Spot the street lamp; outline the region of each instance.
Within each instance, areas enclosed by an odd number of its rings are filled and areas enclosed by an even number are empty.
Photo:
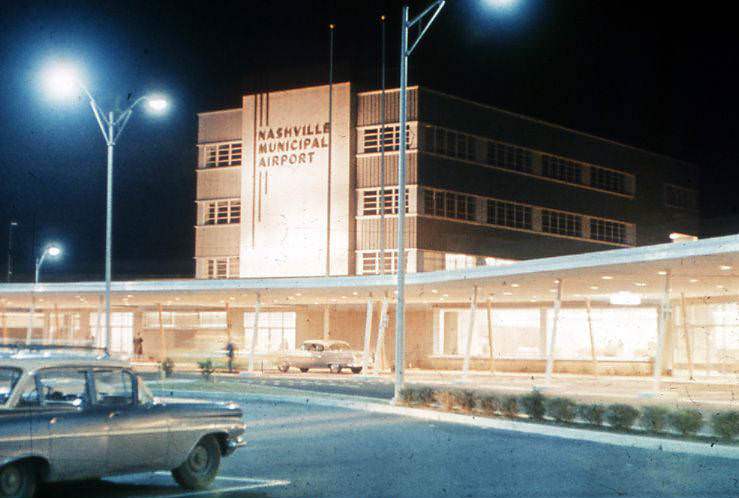
[[[107,147],[106,217],[105,271],[106,352],[110,353],[111,335],[111,299],[112,253],[113,158],[114,148],[119,139],[135,108],[140,104],[144,104],[151,113],[160,114],[166,110],[169,104],[165,98],[159,95],[145,95],[137,99],[123,111],[115,110],[104,112],[100,107],[92,95],[81,81],[77,72],[72,66],[64,64],[57,64],[48,68],[46,75],[47,88],[55,95],[59,97],[69,97],[80,90],[86,95]]]
[[[8,227],[8,243],[7,266],[7,282],[10,283],[12,278],[13,270],[13,260],[12,262],[13,254],[12,244],[14,228],[18,226],[18,221],[11,220]]]
[[[436,0],[420,14],[413,19],[409,21],[409,5],[403,6],[402,13],[400,65],[400,85],[399,98],[400,102],[399,119],[399,131],[398,189],[397,248],[398,255],[397,274],[396,330],[395,339],[395,371],[394,402],[400,401],[400,392],[403,386],[404,378],[405,322],[405,264],[404,239],[406,200],[406,137],[407,115],[407,84],[408,62],[409,57],[431,25],[445,4],[445,0]],[[422,27],[414,42],[409,46],[409,29],[418,24],[428,15],[432,16]]]
[[[35,260],[35,277],[31,295],[31,302],[28,327],[27,334],[26,343],[30,344],[32,337],[32,333],[35,310],[35,288],[40,279],[40,270],[47,256],[54,258],[60,257],[62,250],[57,244],[48,244],[40,256]]]

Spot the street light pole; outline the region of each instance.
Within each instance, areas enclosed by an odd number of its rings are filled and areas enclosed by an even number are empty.
[[[398,193],[397,242],[398,259],[397,268],[396,327],[395,342],[395,373],[394,402],[400,401],[400,394],[404,381],[405,319],[405,234],[406,188],[406,161],[407,89],[408,59],[445,4],[445,0],[436,0],[420,14],[413,19],[409,21],[409,5],[403,6],[402,13],[400,65],[399,118]],[[409,48],[409,29],[420,22],[430,13],[431,17],[421,29],[416,39]]]
[[[10,283],[12,278],[13,272],[13,260],[12,244],[13,234],[14,228],[18,226],[18,221],[11,220],[9,224],[8,231],[8,243],[7,266],[7,282]]]
[[[26,344],[30,344],[32,337],[33,324],[35,316],[35,289],[39,282],[40,278],[40,270],[48,254],[54,257],[61,255],[61,249],[54,245],[49,245],[44,250],[42,254],[36,259],[35,264],[34,285],[31,292],[31,301],[27,333]]]
[[[107,146],[106,210],[105,249],[105,352],[110,355],[110,346],[112,342],[111,323],[111,293],[112,271],[112,237],[113,215],[113,184],[114,150],[116,144],[131,116],[136,106],[145,101],[149,101],[151,106],[157,110],[163,110],[167,103],[160,99],[152,99],[147,96],[140,97],[125,110],[116,115],[115,111],[109,111],[106,115],[101,109],[91,94],[84,86],[79,85],[87,96],[92,110]]]

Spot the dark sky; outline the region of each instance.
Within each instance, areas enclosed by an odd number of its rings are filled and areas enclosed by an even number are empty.
[[[241,93],[327,82],[328,69],[328,22],[336,22],[336,80],[350,80],[361,89],[377,87],[379,71],[379,15],[387,14],[389,85],[397,85],[400,1],[335,1],[144,2],[128,1],[27,1],[0,4],[0,268],[4,276],[8,221],[13,217],[21,223],[15,237],[17,280],[31,279],[33,238],[38,246],[51,239],[60,241],[66,249],[64,260],[44,266],[46,280],[100,279],[103,271],[105,146],[85,100],[57,103],[44,96],[38,76],[46,60],[61,58],[78,61],[91,90],[105,109],[152,90],[167,92],[174,106],[165,117],[155,118],[141,112],[133,117],[117,149],[114,224],[114,277],[192,276],[195,211],[196,112],[238,106]],[[702,212],[706,235],[738,232],[737,158],[739,97],[736,55],[739,38],[728,2],[523,1],[510,13],[487,8],[484,0],[451,0],[412,59],[409,81],[697,163],[702,167]],[[428,2],[411,2],[415,12]]]

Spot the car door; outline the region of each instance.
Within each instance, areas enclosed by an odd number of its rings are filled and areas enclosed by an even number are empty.
[[[109,473],[121,473],[163,469],[167,460],[168,440],[168,418],[162,407],[153,403],[142,403],[137,396],[137,379],[129,370],[120,368],[99,368],[92,371],[94,393],[93,404],[105,413],[108,421],[109,435],[107,458]]]
[[[108,431],[107,414],[91,405],[89,377],[86,368],[52,368],[42,370],[36,375],[43,411],[38,414],[46,417],[48,430],[51,478],[57,480],[78,479],[105,475],[108,440]]]

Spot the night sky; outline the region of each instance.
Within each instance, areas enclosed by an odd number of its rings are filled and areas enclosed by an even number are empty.
[[[379,86],[379,16],[387,14],[388,85],[397,85],[400,2],[309,1],[169,2],[102,1],[90,2],[26,1],[0,4],[0,273],[4,281],[8,222],[12,217],[22,224],[16,231],[16,280],[31,280],[33,242],[38,248],[51,239],[64,244],[64,260],[44,265],[45,280],[82,280],[103,278],[105,145],[85,99],[57,103],[44,94],[39,79],[45,62],[60,58],[78,62],[90,89],[105,109],[152,90],[168,93],[174,105],[167,115],[155,118],[141,111],[132,118],[116,151],[114,231],[114,278],[185,277],[193,276],[197,112],[238,106],[243,93],[326,83],[328,76],[328,23],[336,22],[335,80],[350,80],[361,89]],[[736,55],[739,37],[727,2],[519,1],[516,8],[505,12],[488,8],[484,0],[450,0],[412,59],[409,80],[439,90],[700,164],[702,171],[702,212],[705,236],[739,232],[739,207],[737,158],[739,97]],[[428,2],[411,2],[416,12]]]

